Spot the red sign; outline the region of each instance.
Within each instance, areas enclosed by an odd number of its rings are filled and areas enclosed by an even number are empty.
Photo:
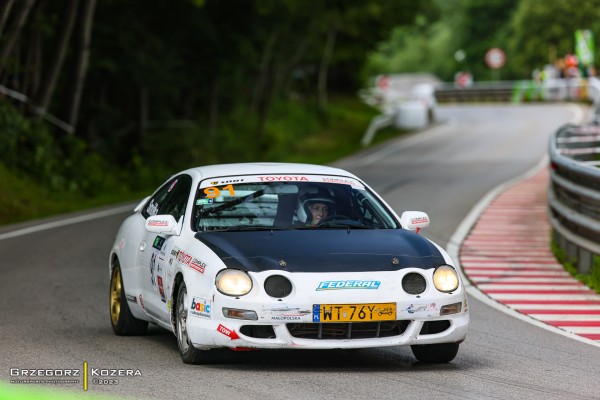
[[[505,65],[506,59],[506,55],[502,49],[498,48],[490,48],[485,55],[485,61],[488,67],[492,69],[498,69]]]

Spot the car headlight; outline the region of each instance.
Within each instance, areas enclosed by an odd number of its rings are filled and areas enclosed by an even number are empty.
[[[433,279],[434,285],[439,291],[444,292],[451,292],[457,289],[459,284],[459,280],[458,275],[455,269],[447,265],[443,265],[436,269],[433,275]]]
[[[234,269],[224,269],[217,274],[215,283],[219,292],[229,296],[243,296],[250,292],[252,288],[252,281],[246,272]]]

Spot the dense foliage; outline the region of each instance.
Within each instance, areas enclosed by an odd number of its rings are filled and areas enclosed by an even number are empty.
[[[366,76],[378,73],[425,71],[436,73],[442,80],[451,81],[457,71],[470,71],[476,80],[484,81],[495,79],[531,79],[533,70],[542,68],[546,64],[553,64],[566,55],[575,52],[574,34],[577,29],[590,29],[596,37],[596,43],[600,32],[600,0],[577,2],[569,0],[435,0],[439,15],[418,17],[415,24],[395,28],[390,38],[379,45],[370,55],[364,71]],[[502,48],[506,54],[506,65],[494,75],[484,62],[485,53],[492,47]],[[462,51],[464,59],[456,58],[457,51]],[[597,66],[600,58],[596,50],[595,59]]]
[[[129,0],[5,0],[0,3],[0,89],[7,95],[0,100],[0,146],[7,171],[26,177],[51,194],[78,193],[88,197],[124,193],[150,187],[176,169],[207,163],[259,160],[327,162],[356,148],[355,140],[376,111],[359,105],[356,93],[376,73],[432,71],[446,81],[458,70],[471,70],[477,79],[489,79],[490,73],[483,61],[483,53],[491,46],[503,47],[509,56],[502,78],[525,78],[552,57],[572,50],[574,29],[585,28],[599,32],[600,0],[577,3],[567,0],[544,1],[538,0],[324,0]],[[462,49],[467,57],[458,62],[454,53]]]

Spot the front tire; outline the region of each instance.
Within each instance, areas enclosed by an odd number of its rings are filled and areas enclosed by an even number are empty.
[[[426,363],[447,363],[453,360],[457,355],[459,347],[459,343],[444,343],[440,344],[420,345],[412,345],[411,348],[412,352],[419,362]]]
[[[109,310],[111,319],[111,323],[114,333],[121,336],[129,336],[142,335],[147,331],[148,322],[135,318],[130,311],[126,297],[119,263],[117,261],[113,268],[111,276],[109,300]]]
[[[190,303],[188,300],[188,296],[185,282],[182,282],[179,288],[176,303],[176,334],[179,352],[184,363],[189,364],[212,364],[221,361],[223,349],[200,350],[194,347],[190,342],[187,329],[187,324],[188,310]]]

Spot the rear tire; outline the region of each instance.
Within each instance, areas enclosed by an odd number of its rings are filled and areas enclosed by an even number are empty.
[[[147,331],[148,322],[135,318],[132,314],[129,308],[125,293],[120,266],[117,260],[113,268],[111,276],[109,299],[109,311],[111,319],[111,323],[114,333],[121,336],[129,336],[142,335]]]
[[[459,343],[444,343],[440,344],[420,345],[412,345],[411,348],[412,352],[419,362],[426,363],[447,363],[453,360],[457,355],[459,347]]]
[[[175,317],[176,321],[176,334],[179,352],[184,363],[189,364],[213,364],[222,361],[224,349],[220,349],[200,350],[196,348],[191,344],[187,331],[187,324],[188,310],[190,303],[188,300],[188,296],[185,282],[182,282],[179,288],[176,303],[176,313]]]

